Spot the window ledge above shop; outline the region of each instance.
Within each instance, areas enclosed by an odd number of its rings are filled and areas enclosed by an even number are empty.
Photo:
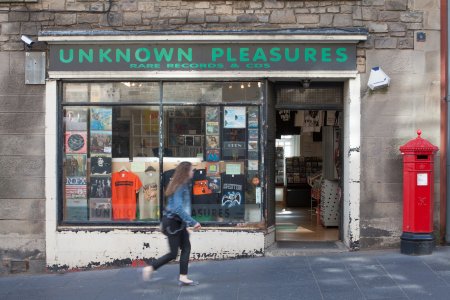
[[[103,30],[45,30],[39,32],[39,41],[52,42],[101,41],[129,41],[131,36],[133,36],[133,41],[203,41],[207,42],[216,41],[230,41],[230,39],[236,41],[270,42],[277,41],[303,41],[320,42],[341,41],[354,42],[363,41],[367,39],[368,32],[366,28],[358,27],[353,28],[329,28],[301,29],[295,28],[291,29],[259,30],[198,31],[125,31]]]

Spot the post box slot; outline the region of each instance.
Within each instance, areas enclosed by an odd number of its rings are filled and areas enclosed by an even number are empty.
[[[424,160],[428,159],[428,155],[417,155],[417,159],[420,160]]]

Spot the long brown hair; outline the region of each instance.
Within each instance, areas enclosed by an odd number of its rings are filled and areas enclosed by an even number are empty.
[[[176,168],[173,176],[165,192],[166,197],[170,196],[175,193],[175,192],[179,187],[180,186],[184,184],[190,179],[189,177],[189,173],[192,166],[191,162],[184,161],[179,164]]]

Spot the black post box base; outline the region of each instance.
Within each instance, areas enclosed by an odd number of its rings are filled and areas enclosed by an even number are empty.
[[[402,254],[413,255],[425,255],[432,254],[433,250],[435,246],[435,239],[433,233],[424,234],[408,233],[403,232],[401,236],[401,244],[400,248]]]

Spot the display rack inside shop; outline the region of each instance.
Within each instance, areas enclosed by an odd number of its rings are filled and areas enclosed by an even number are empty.
[[[275,179],[277,187],[278,186],[283,186],[284,184],[284,148],[282,147],[277,147],[276,150],[276,175]]]
[[[204,123],[201,114],[201,110],[192,110],[188,109],[181,111],[183,110],[167,111],[168,133],[167,131],[168,138],[166,146],[174,157],[194,157],[203,156],[204,130]]]
[[[322,159],[318,157],[291,157],[286,159],[286,182],[287,194],[286,203],[288,207],[310,207],[311,203],[310,200],[311,187],[307,184],[307,177],[322,171]]]

